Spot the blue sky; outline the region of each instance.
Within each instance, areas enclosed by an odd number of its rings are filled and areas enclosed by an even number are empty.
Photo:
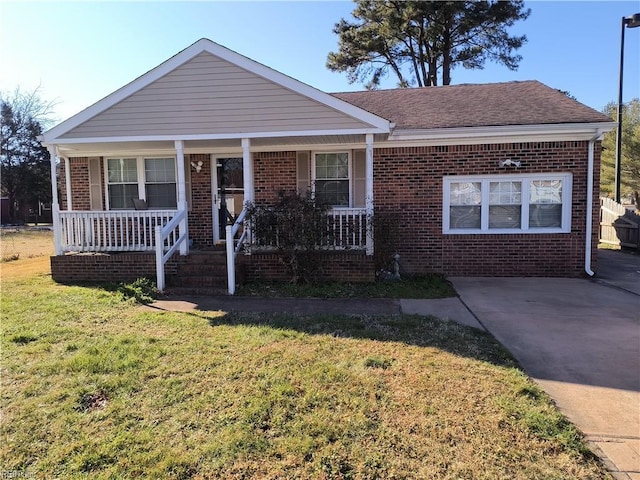
[[[349,17],[354,4],[342,1],[182,2],[105,2],[0,0],[0,91],[10,91],[19,86],[26,91],[39,86],[42,98],[57,101],[55,115],[60,121],[80,111],[149,70],[200,38],[205,37],[317,88],[329,92],[359,90],[362,86],[348,83],[346,75],[328,71],[325,66],[327,53],[337,49],[337,36],[332,33],[333,25],[343,17]],[[640,1],[570,1],[566,2],[532,1],[525,4],[532,10],[531,16],[510,30],[515,34],[527,34],[528,42],[519,52],[523,57],[519,70],[513,72],[502,66],[488,63],[484,70],[466,70],[459,68],[452,72],[452,83],[481,83],[536,79],[553,87],[568,91],[580,101],[600,111],[607,102],[617,100],[621,17],[640,12]],[[625,102],[640,95],[640,28],[626,30],[624,96]],[[384,88],[395,88],[396,80],[390,76],[383,84]]]

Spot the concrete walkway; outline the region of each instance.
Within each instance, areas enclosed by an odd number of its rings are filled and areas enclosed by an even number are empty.
[[[469,278],[450,278],[462,300],[497,339],[510,350],[525,370],[554,400],[560,409],[584,434],[617,478],[640,480],[640,297],[628,291],[589,280],[558,278]]]
[[[472,314],[457,297],[438,299],[342,299],[286,298],[235,297],[227,296],[181,296],[175,299],[169,298],[159,300],[152,304],[150,308],[171,311],[228,311],[278,313],[317,314],[358,314],[371,315],[394,314],[408,314],[431,315],[444,320],[450,320],[480,329],[483,328]]]

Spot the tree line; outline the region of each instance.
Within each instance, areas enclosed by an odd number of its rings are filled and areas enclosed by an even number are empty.
[[[50,204],[52,198],[50,167],[50,156],[48,150],[40,144],[38,138],[50,123],[53,110],[53,103],[44,101],[39,95],[38,88],[28,93],[17,89],[11,93],[0,92],[0,161],[1,195],[8,199],[8,218],[1,218],[2,223],[22,223],[29,214],[39,210],[40,203]]]

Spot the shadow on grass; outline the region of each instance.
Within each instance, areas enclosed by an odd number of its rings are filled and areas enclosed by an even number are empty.
[[[393,281],[379,281],[368,283],[328,282],[312,283],[296,285],[286,282],[267,282],[263,281],[241,285],[235,294],[239,296],[275,298],[282,297],[319,298],[403,298],[408,299],[443,298],[457,296],[451,284],[444,276],[436,274],[428,275],[404,276],[401,280]]]
[[[230,312],[218,317],[212,318],[193,312],[187,313],[206,319],[211,326],[227,325],[257,326],[298,332],[310,335],[326,335],[342,338],[364,339],[385,342],[397,342],[408,345],[437,348],[455,355],[479,360],[507,368],[519,368],[518,364],[507,350],[488,333],[450,321],[444,321],[436,318],[416,315],[343,315],[336,314],[306,315],[283,313]]]

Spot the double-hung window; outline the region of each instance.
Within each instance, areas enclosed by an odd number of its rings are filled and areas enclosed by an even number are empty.
[[[443,233],[570,233],[571,217],[571,198],[572,178],[571,174],[531,174],[529,175],[510,175],[465,177],[461,176],[445,177],[443,187]]]
[[[106,168],[108,203],[110,209],[134,209],[133,200],[138,198],[146,200],[149,209],[175,209],[177,205],[177,199],[175,159],[170,157],[131,157],[127,158],[106,158]]]
[[[139,192],[137,168],[137,158],[107,158],[107,165],[108,201],[111,209],[123,209],[132,208],[132,198],[139,198]]]
[[[173,158],[144,158],[145,178],[145,197],[149,208],[160,209],[166,208],[173,209],[177,207],[176,188],[176,181],[175,162]]]
[[[350,161],[348,152],[332,152],[330,153],[315,153],[314,164],[314,174],[315,197],[320,201],[329,205],[334,206],[349,207],[351,203],[350,198]]]

